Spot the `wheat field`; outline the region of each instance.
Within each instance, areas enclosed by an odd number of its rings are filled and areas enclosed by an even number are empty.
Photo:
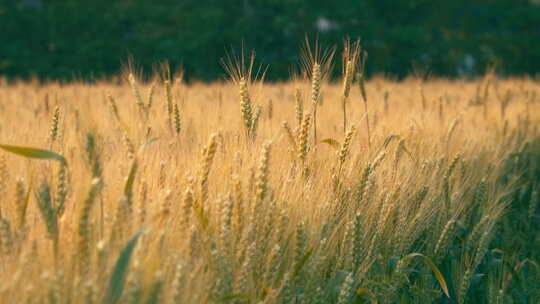
[[[540,303],[540,224],[539,220],[540,178],[540,85],[532,79],[500,79],[491,74],[473,81],[411,78],[398,82],[378,77],[366,81],[350,76],[331,82],[311,76],[282,83],[252,82],[244,70],[229,82],[184,84],[180,79],[142,81],[131,73],[114,81],[90,84],[70,83],[3,82],[0,87],[0,303]]]

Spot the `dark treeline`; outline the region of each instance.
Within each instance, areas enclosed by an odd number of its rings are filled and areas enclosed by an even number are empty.
[[[369,74],[381,73],[397,77],[408,75],[417,67],[430,71],[432,75],[456,77],[483,74],[488,67],[494,66],[501,75],[536,75],[540,68],[540,1],[526,0],[459,0],[445,1],[423,0],[310,0],[166,0],[158,1],[136,0],[0,0],[0,74],[13,78],[37,76],[43,79],[96,79],[117,73],[130,55],[147,72],[155,63],[167,60],[173,68],[183,66],[189,79],[213,80],[224,76],[219,60],[230,46],[239,49],[243,40],[246,49],[256,49],[258,61],[270,65],[266,79],[283,79],[289,76],[290,67],[298,62],[299,48],[306,34],[313,38],[318,37],[322,45],[340,44],[344,37],[361,38],[363,47],[369,54],[367,69]]]

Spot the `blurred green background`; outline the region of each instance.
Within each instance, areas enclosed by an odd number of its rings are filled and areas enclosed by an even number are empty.
[[[495,65],[497,72],[503,75],[536,75],[540,69],[540,0],[456,0],[448,1],[426,0],[319,0],[311,1],[289,0],[164,0],[160,1],[134,0],[0,0],[0,74],[12,78],[24,78],[36,76],[42,79],[77,79],[92,80],[117,73],[130,55],[138,65],[149,73],[153,64],[167,59],[174,69],[183,65],[188,79],[213,80],[225,77],[219,61],[229,47],[240,48],[243,40],[247,49],[256,49],[258,61],[270,65],[266,79],[283,79],[288,77],[290,66],[298,62],[299,47],[307,33],[312,38],[318,36],[323,45],[341,44],[344,37],[361,38],[363,46],[369,53],[367,68],[369,74],[383,73],[395,77],[404,77],[412,72],[414,65],[430,71],[432,75],[457,77],[483,74],[487,67]]]

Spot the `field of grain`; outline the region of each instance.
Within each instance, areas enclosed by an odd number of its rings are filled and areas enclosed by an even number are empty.
[[[313,79],[276,83],[250,82],[240,76],[231,82],[204,84],[156,80],[146,82],[127,76],[116,82],[59,84],[3,83],[0,87],[0,303],[460,303],[540,303],[540,130],[540,85],[532,79],[499,79],[490,74],[475,81],[410,78],[400,82],[374,77],[363,86],[349,79],[350,95],[340,81],[314,83]]]

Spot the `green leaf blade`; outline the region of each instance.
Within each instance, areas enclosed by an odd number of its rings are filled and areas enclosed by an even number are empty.
[[[48,150],[30,147],[19,146],[5,145],[0,145],[0,149],[2,149],[8,152],[16,154],[25,157],[29,158],[40,159],[55,160],[60,162],[63,164],[67,165],[66,159],[61,155],[52,151]]]
[[[129,267],[129,263],[134,250],[138,240],[142,233],[140,232],[134,236],[130,239],[120,254],[117,260],[111,276],[109,281],[106,293],[103,304],[116,304],[120,300],[123,290]]]

